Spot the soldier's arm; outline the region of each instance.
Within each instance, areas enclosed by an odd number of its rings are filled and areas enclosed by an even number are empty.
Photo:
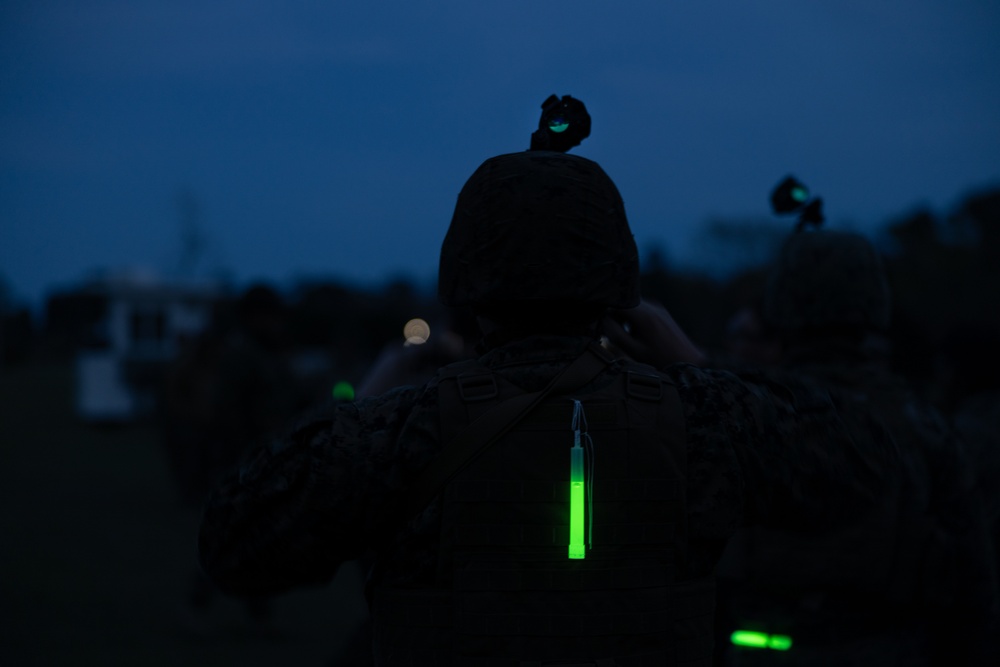
[[[334,575],[341,562],[359,557],[374,539],[367,531],[382,508],[393,500],[404,475],[399,469],[408,459],[397,455],[399,435],[417,400],[418,389],[409,388],[355,403],[339,405],[328,414],[294,431],[289,437],[257,452],[247,464],[229,474],[211,496],[205,508],[199,538],[200,563],[210,578],[225,592],[244,595],[277,593],[293,586],[324,583]]]
[[[613,344],[634,359],[661,369],[672,363],[689,363],[700,365],[706,361],[705,354],[691,341],[663,305],[643,299],[637,307],[626,310],[616,311],[601,324],[603,332]]]
[[[820,387],[792,378],[773,379],[762,373],[736,374],[679,365],[667,368],[676,383],[684,405],[688,439],[689,509],[692,534],[723,540],[740,525],[756,523],[803,529],[820,528],[845,521],[877,504],[896,475],[898,452],[887,432],[858,412],[851,414],[839,398]]]
[[[630,325],[629,332],[610,323],[604,330],[612,343],[637,360],[671,372],[685,405],[689,445],[689,462],[706,483],[695,491],[705,512],[703,526],[711,526],[713,534],[723,535],[737,524],[749,522],[814,525],[827,523],[875,505],[898,457],[893,440],[882,427],[851,407],[846,399],[799,378],[750,371],[737,374],[696,368],[678,362],[704,366],[708,361],[662,305],[644,301],[637,308],[615,313],[615,318]]]

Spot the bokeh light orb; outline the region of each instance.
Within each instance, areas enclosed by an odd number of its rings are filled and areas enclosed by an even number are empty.
[[[415,318],[408,321],[405,325],[403,330],[404,338],[407,344],[414,345],[420,345],[426,343],[430,336],[430,328],[428,324],[425,320],[419,318]]]

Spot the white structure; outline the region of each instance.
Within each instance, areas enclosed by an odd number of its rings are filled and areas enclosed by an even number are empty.
[[[103,316],[97,325],[96,343],[78,352],[76,362],[76,412],[82,419],[95,422],[126,421],[151,413],[154,408],[159,382],[167,365],[178,355],[180,340],[202,332],[210,323],[213,305],[222,293],[217,287],[204,285],[173,285],[157,282],[149,278],[132,275],[98,281],[88,286],[84,292],[104,300]]]

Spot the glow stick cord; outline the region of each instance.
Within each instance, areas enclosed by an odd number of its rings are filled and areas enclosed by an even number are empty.
[[[593,503],[594,487],[595,453],[593,442],[589,434],[583,432],[582,436],[585,440],[585,450],[588,455],[586,459],[587,470],[589,471],[586,485],[587,513],[587,543],[588,549],[593,549]]]

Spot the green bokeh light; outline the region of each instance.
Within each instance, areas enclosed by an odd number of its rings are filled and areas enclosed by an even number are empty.
[[[346,381],[340,381],[335,384],[332,391],[333,397],[336,400],[353,401],[355,397],[355,391],[352,385]]]
[[[800,187],[796,187],[791,190],[790,195],[795,201],[800,202],[805,202],[808,198],[808,191],[804,188]]]

